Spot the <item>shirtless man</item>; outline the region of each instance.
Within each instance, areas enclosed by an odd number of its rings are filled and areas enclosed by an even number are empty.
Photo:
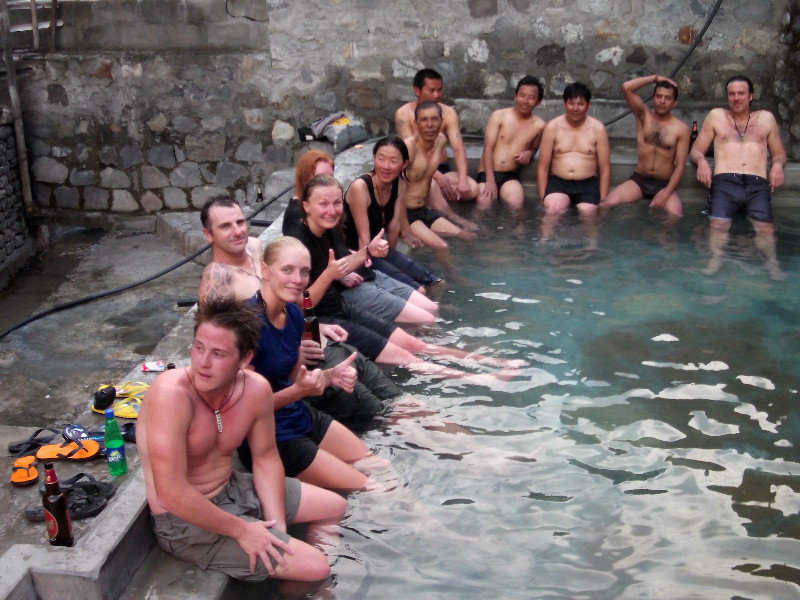
[[[690,133],[688,127],[671,113],[677,103],[678,91],[677,85],[673,80],[657,74],[629,80],[622,85],[624,97],[636,119],[638,160],[632,176],[626,181],[612,190],[601,204],[601,208],[638,201],[642,198],[651,199],[650,208],[664,209],[671,221],[683,217],[682,205],[676,191],[684,172],[689,146]],[[636,90],[655,82],[652,110],[645,104]]]
[[[476,198],[478,191],[477,183],[467,176],[468,165],[457,114],[453,108],[442,103],[442,76],[434,69],[422,69],[415,74],[413,81],[413,90],[417,100],[402,105],[395,113],[395,124],[397,135],[404,139],[417,134],[416,110],[421,102],[431,101],[439,104],[442,114],[440,129],[453,151],[456,173],[450,170],[446,145],[436,151],[437,169],[433,175],[433,182],[437,185],[430,185],[430,193],[427,201],[430,206],[441,213],[453,222],[470,231],[478,229],[475,224],[457,215],[449,205],[447,201],[468,200]]]
[[[441,104],[431,101],[426,101],[418,104],[415,111],[415,133],[404,140],[409,152],[409,161],[405,172],[406,186],[403,202],[399,202],[401,231],[405,240],[413,247],[419,242],[432,248],[438,259],[448,273],[452,275],[452,264],[449,257],[448,244],[439,236],[453,236],[471,242],[476,235],[453,223],[436,210],[428,207],[426,203],[431,187],[431,181],[437,169],[440,153],[447,143],[447,139],[441,131],[442,111]]]
[[[784,167],[787,158],[773,113],[765,110],[751,111],[754,90],[752,82],[745,76],[738,75],[728,79],[726,86],[729,109],[717,108],[711,110],[704,121],[701,131],[691,150],[690,158],[697,167],[697,179],[710,190],[708,205],[710,228],[710,248],[713,256],[703,273],[714,274],[721,268],[724,250],[728,239],[731,220],[736,213],[743,210],[753,226],[755,233],[755,245],[765,256],[767,269],[774,280],[782,280],[785,276],[778,266],[770,197],[770,192],[778,188],[784,181]],[[713,141],[714,147],[714,166],[713,175],[705,153]],[[767,171],[767,151],[771,159],[771,166]]]
[[[525,75],[518,83],[514,95],[514,106],[498,110],[492,113],[486,124],[483,152],[476,181],[479,185],[479,193],[477,207],[479,211],[485,211],[490,207],[499,194],[514,214],[520,226],[524,220],[524,193],[518,170],[524,165],[528,165],[538,149],[545,123],[543,119],[533,114],[533,110],[541,103],[544,88],[537,78]]]
[[[138,418],[137,445],[144,475],[147,497],[159,545],[165,550],[204,569],[218,570],[238,579],[263,580],[269,577],[302,581],[318,581],[328,576],[330,570],[324,553],[285,533],[288,522],[313,522],[317,532],[323,523],[333,524],[343,515],[347,504],[340,495],[286,478],[276,447],[272,392],[265,378],[247,369],[258,339],[259,318],[255,311],[232,299],[201,304],[196,315],[190,367],[165,372],[157,378],[145,396]],[[253,474],[246,474],[232,469],[232,454],[246,437],[253,452]]]
[[[207,201],[201,210],[200,216],[204,235],[211,245],[212,251],[212,260],[203,271],[199,293],[200,300],[217,299],[232,295],[239,299],[247,299],[253,296],[260,287],[261,274],[260,270],[262,250],[261,242],[257,238],[249,236],[248,226],[238,202],[229,196],[218,196]]]
[[[610,181],[609,143],[605,128],[601,122],[587,114],[590,106],[591,93],[588,87],[581,83],[571,83],[564,89],[563,96],[565,114],[555,118],[548,122],[543,131],[538,163],[537,180],[540,201],[543,203],[546,213],[542,221],[542,241],[548,240],[561,214],[572,204],[576,205],[579,214],[587,227],[588,249],[596,248],[597,231],[596,220],[597,206],[607,197]]]

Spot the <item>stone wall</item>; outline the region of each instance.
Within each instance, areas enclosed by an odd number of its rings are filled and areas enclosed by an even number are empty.
[[[785,46],[776,67],[777,75],[775,83],[775,94],[778,99],[778,108],[777,117],[782,128],[783,136],[789,156],[795,160],[800,159],[800,121],[798,117],[800,106],[800,79],[796,76],[800,69],[800,0],[789,0],[783,18],[783,25],[780,41]]]
[[[11,115],[9,110],[4,108],[0,114],[0,289],[4,288],[9,278],[27,263],[34,250],[33,239],[25,223],[18,167],[16,145]]]
[[[294,129],[334,110],[347,110],[374,135],[390,132],[394,108],[413,97],[409,80],[417,69],[429,65],[444,74],[446,100],[508,100],[520,75],[533,72],[544,80],[547,98],[556,98],[570,80],[590,82],[596,98],[620,99],[620,83],[637,74],[670,71],[682,58],[714,4],[713,0],[470,0],[324,0],[97,0],[62,2],[61,53],[30,61],[30,75],[21,83],[36,202],[44,209],[143,213],[199,206],[211,194],[227,189],[251,203],[269,172],[289,166],[299,144]],[[682,104],[701,104],[703,109],[724,102],[723,82],[728,75],[743,71],[753,76],[760,105],[776,108],[775,62],[784,49],[777,36],[787,0],[725,4],[699,47],[678,76]],[[478,121],[470,123],[470,131],[481,132]]]

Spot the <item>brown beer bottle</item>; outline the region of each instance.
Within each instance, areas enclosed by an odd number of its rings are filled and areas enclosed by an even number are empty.
[[[320,344],[321,340],[319,328],[319,322],[313,310],[309,293],[306,289],[303,293],[303,306],[304,326],[303,339],[311,339]]]
[[[45,462],[45,494],[43,498],[44,515],[47,528],[48,537],[51,545],[64,546],[72,546],[74,542],[72,527],[66,496],[60,489],[58,481],[52,462]]]

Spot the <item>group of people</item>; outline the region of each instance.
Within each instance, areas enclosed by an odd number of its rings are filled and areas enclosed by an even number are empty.
[[[200,219],[214,256],[202,276],[189,366],[161,374],[150,388],[141,408],[137,439],[156,536],[162,548],[190,562],[244,579],[320,580],[329,574],[328,562],[319,546],[347,509],[340,492],[380,488],[370,469],[386,467],[353,432],[353,425],[382,411],[401,392],[375,363],[397,366],[432,377],[457,378],[488,386],[512,377],[519,363],[426,342],[403,327],[435,327],[438,305],[431,296],[444,283],[436,273],[396,249],[401,236],[410,247],[430,246],[446,271],[451,267],[446,236],[473,240],[477,226],[454,211],[449,202],[474,198],[478,216],[499,197],[524,221],[524,195],[518,171],[539,153],[537,184],[544,210],[543,237],[549,237],[558,218],[572,204],[586,223],[594,223],[599,209],[646,198],[675,219],[683,214],[677,192],[689,150],[689,128],[671,114],[679,95],[676,82],[658,75],[633,79],[622,86],[625,98],[636,117],[639,158],[632,177],[610,192],[609,142],[603,124],[588,115],[592,93],[581,83],[570,84],[563,93],[564,114],[546,123],[533,113],[544,92],[538,79],[526,75],[516,87],[513,106],[496,111],[489,118],[477,180],[470,179],[455,110],[441,103],[442,78],[427,68],[413,79],[415,99],[396,111],[397,134],[377,141],[373,150],[373,169],[353,181],[345,192],[333,176],[334,160],[322,151],[307,151],[297,163],[294,195],[283,217],[283,235],[264,247],[250,235],[241,207],[230,197],[212,198],[203,208]],[[769,192],[782,184],[785,158],[774,117],[767,111],[751,111],[752,84],[742,76],[727,82],[729,109],[711,110],[690,153],[700,181],[709,188],[712,260],[708,270],[718,270],[732,216],[745,209],[772,274],[778,276]],[[316,312],[324,345],[306,335],[301,300],[304,293]],[[287,524],[308,523],[305,541],[287,536]],[[653,109],[647,106],[636,91],[655,83]],[[715,164],[713,173],[704,155],[713,141]],[[455,172],[448,169],[447,144],[454,153]],[[236,454],[242,467],[233,468]]]

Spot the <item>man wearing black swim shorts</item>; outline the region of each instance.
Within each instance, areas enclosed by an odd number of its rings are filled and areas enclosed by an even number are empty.
[[[575,205],[581,218],[586,225],[589,250],[596,248],[597,231],[596,222],[597,205],[608,195],[610,179],[610,152],[606,129],[600,121],[588,115],[591,97],[590,89],[582,83],[571,83],[565,89],[563,95],[565,114],[548,121],[542,134],[537,175],[539,197],[544,206],[546,213],[542,221],[542,242],[548,240],[560,216],[571,205]]]
[[[664,209],[670,220],[676,220],[682,216],[682,206],[676,190],[682,178],[689,149],[690,133],[688,127],[671,113],[677,103],[678,89],[674,81],[661,75],[651,75],[626,81],[622,86],[624,97],[636,119],[638,160],[634,172],[629,179],[612,190],[602,204],[601,209],[617,205],[635,202],[642,198],[651,199],[650,208]],[[636,91],[651,83],[655,84],[652,109],[647,106]]]
[[[728,240],[731,220],[736,213],[744,211],[754,228],[756,246],[765,256],[767,269],[773,279],[782,281],[785,277],[778,264],[771,206],[770,193],[783,184],[786,155],[773,114],[765,110],[751,111],[754,90],[752,82],[746,76],[738,75],[729,79],[726,86],[729,109],[717,108],[711,110],[705,120],[700,133],[690,153],[691,160],[697,167],[697,179],[709,189],[708,214],[711,228],[709,241],[712,257],[704,272],[712,276],[721,268],[725,245]],[[713,141],[715,162],[713,174],[704,154]],[[771,167],[767,172],[767,152],[771,159]]]

